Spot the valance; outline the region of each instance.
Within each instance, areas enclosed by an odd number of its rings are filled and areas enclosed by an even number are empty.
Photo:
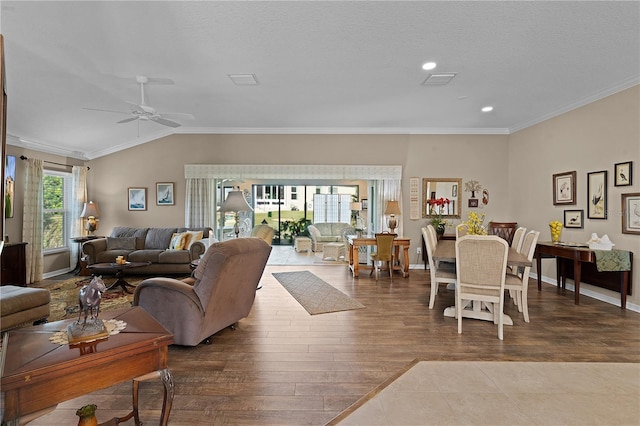
[[[223,178],[236,180],[247,179],[285,179],[289,180],[300,179],[323,179],[346,180],[389,180],[393,179],[400,180],[402,176],[402,166],[396,165],[286,165],[242,164],[185,164],[185,178]]]

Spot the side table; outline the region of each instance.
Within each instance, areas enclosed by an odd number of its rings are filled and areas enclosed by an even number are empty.
[[[79,244],[78,259],[77,264],[73,271],[77,275],[79,275],[81,271],[81,264],[83,257],[82,245],[86,242],[95,239],[102,238],[106,238],[103,236],[88,235],[86,236],[71,237],[71,240]]]
[[[126,262],[125,264],[107,263],[99,263],[90,265],[87,267],[91,270],[100,270],[115,271],[116,281],[107,287],[107,291],[111,290],[119,286],[123,291],[127,293],[131,293],[127,287],[136,288],[123,279],[125,269],[147,266],[151,264],[151,262]]]
[[[294,248],[296,252],[302,252],[300,251],[310,252],[311,250],[311,239],[307,237],[296,237],[294,241]]]

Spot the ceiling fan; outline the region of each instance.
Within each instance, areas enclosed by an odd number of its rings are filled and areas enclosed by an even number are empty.
[[[181,126],[181,124],[172,120],[179,119],[187,119],[194,120],[194,115],[186,113],[174,113],[158,112],[152,107],[146,104],[145,97],[145,84],[152,82],[157,82],[167,84],[173,84],[172,80],[164,79],[150,79],[150,77],[138,75],[135,79],[140,86],[141,95],[139,104],[128,102],[132,107],[130,112],[117,111],[93,108],[85,108],[83,109],[98,111],[116,113],[130,115],[129,117],[119,121],[116,123],[125,123],[137,120],[141,120],[152,121],[162,125],[175,128]]]

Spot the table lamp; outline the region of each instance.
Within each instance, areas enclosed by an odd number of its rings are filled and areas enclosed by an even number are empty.
[[[92,201],[87,202],[89,203],[84,203],[83,209],[81,213],[80,217],[88,220],[85,225],[85,229],[88,231],[89,235],[93,235],[98,226],[98,222],[99,212],[98,205]]]
[[[239,235],[239,212],[244,211],[253,211],[252,207],[248,204],[242,191],[238,190],[230,191],[226,199],[220,208],[220,212],[233,212],[235,215],[234,233],[238,239]]]
[[[384,214],[389,216],[388,225],[391,233],[394,233],[394,231],[397,227],[396,215],[400,215],[400,208],[397,200],[391,200],[387,202],[386,207]]]

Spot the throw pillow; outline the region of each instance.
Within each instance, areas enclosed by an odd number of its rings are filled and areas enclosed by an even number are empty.
[[[185,249],[189,249],[193,243],[202,239],[203,237],[203,231],[186,231],[185,234],[187,234],[187,239],[185,245]]]
[[[136,237],[107,237],[107,250],[136,250]]]
[[[185,243],[187,239],[187,233],[185,232],[183,233],[174,233],[172,236],[171,241],[169,247],[170,250],[183,250],[185,247]]]

